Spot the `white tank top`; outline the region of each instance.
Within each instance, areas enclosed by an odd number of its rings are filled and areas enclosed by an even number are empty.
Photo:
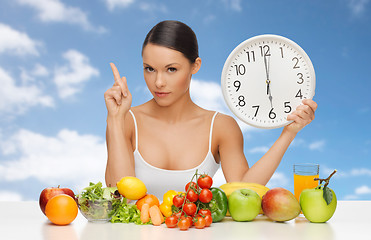
[[[152,194],[159,198],[161,202],[164,194],[169,190],[181,191],[185,191],[185,186],[191,179],[197,168],[199,173],[207,173],[212,178],[220,166],[220,164],[216,163],[215,159],[211,151],[211,145],[213,125],[215,117],[218,112],[214,114],[211,122],[209,138],[209,148],[206,156],[203,162],[199,165],[191,169],[183,170],[168,170],[156,167],[151,165],[144,160],[140,153],[138,149],[138,132],[136,119],[133,112],[130,109],[129,113],[130,112],[134,120],[135,128],[136,148],[134,152],[135,169],[135,173],[136,177],[143,181],[147,188],[147,193]]]

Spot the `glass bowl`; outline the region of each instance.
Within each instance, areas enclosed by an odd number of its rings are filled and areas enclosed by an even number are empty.
[[[90,200],[83,198],[78,198],[77,200],[79,209],[82,214],[88,221],[93,222],[107,222],[111,220],[112,216],[113,216],[122,200],[122,197],[118,197],[120,198],[115,198],[111,200],[101,199],[103,200]]]

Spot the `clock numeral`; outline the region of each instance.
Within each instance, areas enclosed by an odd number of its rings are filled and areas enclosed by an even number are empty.
[[[254,51],[250,51],[252,52],[249,51],[247,52],[246,52],[248,60],[248,62],[252,62],[251,61],[255,62],[255,55]],[[251,52],[251,56],[250,58],[250,54]]]
[[[256,117],[260,106],[258,105],[254,106],[252,106],[252,108],[256,108],[256,110],[254,116],[255,117]]]
[[[269,113],[269,118],[271,119],[275,119],[276,117],[276,113],[273,112],[273,108],[274,109],[273,107]]]
[[[270,52],[270,48],[269,45],[265,45],[263,46],[259,46],[261,51],[261,55],[262,57],[265,56],[271,56]]]
[[[238,98],[239,102],[240,103],[238,103],[240,107],[241,107],[245,106],[246,102],[245,101],[245,97],[242,95],[241,94]]]
[[[284,111],[286,113],[290,113],[292,109],[290,105],[289,106],[290,102],[284,102],[284,107],[289,109]]]
[[[239,80],[235,80],[237,81],[234,81],[234,87],[238,88],[236,90],[236,92],[240,89],[241,83]]]
[[[303,98],[303,96],[300,88],[295,97],[297,97],[301,99]]]
[[[240,75],[244,75],[246,73],[246,69],[244,65],[242,64],[238,65],[234,65],[236,69],[236,72],[237,76]]]
[[[300,67],[299,65],[298,67],[299,59],[296,57],[295,57],[291,60],[294,61],[296,61],[293,67],[293,69],[301,68]]]
[[[284,58],[283,49],[283,47],[280,47],[281,53],[281,57]]]
[[[301,81],[297,81],[298,84],[302,84],[304,81],[303,74],[302,73],[298,73],[297,75]]]

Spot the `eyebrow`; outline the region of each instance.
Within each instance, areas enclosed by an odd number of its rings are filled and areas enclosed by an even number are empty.
[[[178,65],[180,64],[175,62],[173,63],[168,64],[164,67],[166,68],[172,66],[170,65],[174,65],[178,64]],[[150,64],[144,63],[142,64],[145,65],[152,67]]]

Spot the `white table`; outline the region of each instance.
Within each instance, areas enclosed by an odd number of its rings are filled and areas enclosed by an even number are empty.
[[[253,222],[234,222],[229,216],[218,223],[213,223],[210,227],[200,230],[193,227],[187,231],[181,231],[177,228],[173,229],[169,229],[164,225],[156,227],[151,225],[142,226],[133,224],[109,223],[90,223],[79,213],[74,222],[66,226],[57,226],[50,223],[40,210],[38,202],[34,202],[0,202],[0,239],[9,240],[15,239],[74,240],[82,239],[87,240],[121,239],[130,240],[134,239],[157,240],[169,239],[184,240],[200,239],[205,240],[215,240],[220,239],[227,240],[242,239],[246,240],[257,239],[286,239],[320,240],[345,239],[350,240],[367,239],[371,239],[371,201],[339,201],[337,209],[334,216],[326,223],[321,224],[308,222],[302,215],[293,220],[283,223],[272,222],[264,216],[258,216]]]

